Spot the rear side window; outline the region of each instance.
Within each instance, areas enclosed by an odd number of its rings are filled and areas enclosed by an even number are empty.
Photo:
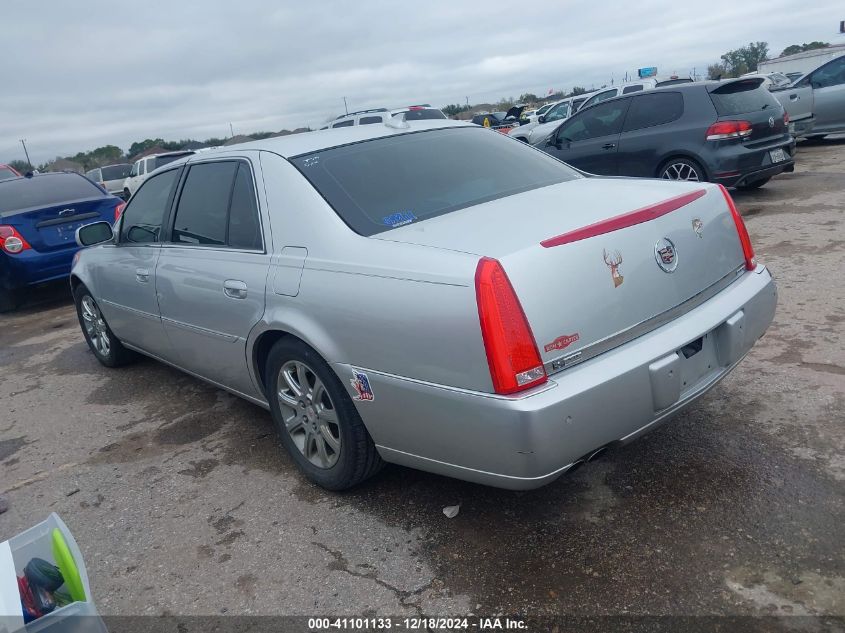
[[[377,116],[366,116],[359,119],[359,125],[363,125],[381,123],[382,121],[381,117]]]
[[[226,239],[229,201],[234,177],[239,163],[225,161],[200,164],[191,166],[181,193],[176,213],[172,238],[172,242],[202,245],[225,245]]]
[[[402,134],[371,140],[298,156],[291,161],[354,231],[367,236],[522,192],[578,178],[578,174],[560,162],[517,141],[473,127]],[[514,220],[526,210],[514,209]]]
[[[176,243],[212,246],[229,246],[240,249],[258,250],[262,248],[260,227],[254,189],[249,168],[243,161],[220,161],[198,164],[191,166],[179,197],[171,240]]]
[[[82,175],[68,173],[66,174],[50,174],[28,178],[21,178],[4,182],[0,186],[0,213],[31,208],[46,207],[79,200],[105,196],[101,189]]]
[[[240,163],[236,174],[231,202],[231,207],[228,224],[228,245],[233,248],[253,250],[262,250],[261,233],[255,196],[250,170],[245,163]]]
[[[124,179],[129,175],[130,167],[129,165],[114,165],[104,167],[100,170],[102,174],[102,179],[105,181]]]
[[[633,98],[624,126],[625,131],[635,130],[665,124],[678,119],[682,115],[684,103],[682,94],[676,92],[650,92]]]
[[[170,199],[179,173],[179,169],[174,169],[147,179],[132,198],[122,215],[119,242],[124,243],[151,243],[159,241],[164,216],[169,207]]]
[[[780,110],[781,106],[774,96],[766,89],[762,87],[760,79],[732,82],[724,85],[711,92],[710,96],[719,116],[730,116],[760,111],[767,108],[771,108],[775,111]]]
[[[643,85],[633,85],[631,86],[627,86],[623,89],[622,94],[627,94],[640,91],[643,91],[644,87]]]
[[[350,119],[348,120],[339,122],[332,125],[332,128],[337,128],[342,127],[353,126],[354,122],[354,120]]]

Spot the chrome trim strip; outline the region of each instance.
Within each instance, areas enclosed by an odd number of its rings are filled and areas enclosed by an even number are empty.
[[[568,352],[543,364],[549,377],[550,376],[611,350],[662,326],[708,301],[739,279],[746,270],[744,264],[699,293],[664,312],[647,319],[609,336],[594,342],[580,349]]]
[[[238,341],[239,337],[235,335],[231,335],[175,320],[162,316],[161,319],[164,323],[192,332],[233,343]]]
[[[141,317],[156,321],[160,321],[160,316],[157,314],[150,313],[133,308],[104,299],[100,298],[97,300],[109,306],[132,314]]]

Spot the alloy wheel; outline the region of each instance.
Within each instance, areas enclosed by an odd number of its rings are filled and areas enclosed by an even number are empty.
[[[311,464],[319,468],[328,469],[336,464],[340,455],[341,443],[338,413],[324,384],[311,367],[299,360],[291,360],[284,363],[279,372],[277,383],[277,396],[286,429],[296,446]]]
[[[107,357],[111,349],[111,343],[106,324],[102,316],[96,303],[91,296],[87,295],[82,298],[81,304],[83,321],[87,333],[95,350],[102,356]]]
[[[662,179],[697,182],[700,181],[699,175],[694,167],[687,163],[677,162],[679,163],[672,163],[665,168],[661,176]]]

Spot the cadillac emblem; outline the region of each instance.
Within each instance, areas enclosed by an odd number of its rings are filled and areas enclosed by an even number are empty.
[[[654,247],[655,258],[659,267],[666,273],[672,273],[677,267],[678,260],[675,246],[672,241],[664,237],[657,241]]]
[[[694,231],[699,238],[703,238],[703,222],[699,218],[695,218],[692,222],[692,227]]]

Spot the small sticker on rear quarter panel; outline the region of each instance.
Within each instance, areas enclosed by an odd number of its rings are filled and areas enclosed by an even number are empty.
[[[546,352],[550,352],[554,350],[562,350],[580,339],[580,333],[576,333],[571,335],[564,335],[560,336],[550,343],[545,345],[544,348]]]
[[[367,375],[364,372],[353,370],[353,377],[349,380],[356,393],[353,399],[359,401],[374,401],[374,394]]]

